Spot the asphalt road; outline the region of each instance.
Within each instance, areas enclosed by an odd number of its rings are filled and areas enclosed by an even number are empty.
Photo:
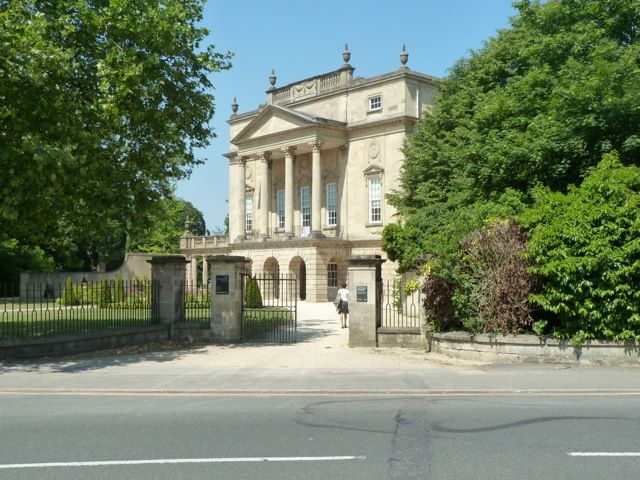
[[[640,461],[640,435],[640,395],[476,395],[454,396],[432,395],[399,396],[215,395],[47,395],[0,394],[0,479],[25,479],[353,479],[581,479],[636,478]]]

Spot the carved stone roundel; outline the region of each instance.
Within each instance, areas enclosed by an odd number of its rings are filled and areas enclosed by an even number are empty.
[[[379,144],[375,141],[373,141],[369,143],[368,154],[370,159],[375,159],[379,156],[380,148]]]

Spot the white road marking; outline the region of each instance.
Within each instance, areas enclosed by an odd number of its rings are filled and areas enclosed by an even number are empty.
[[[640,457],[640,452],[567,452],[568,455],[578,457]]]
[[[13,464],[0,464],[0,469],[40,468],[61,467],[84,467],[107,466],[132,465],[161,464],[215,463],[239,463],[262,462],[289,462],[312,461],[331,461],[354,460],[361,460],[366,459],[366,456],[318,456],[316,457],[240,457],[220,458],[166,459],[132,460],[106,461],[64,462],[35,463]]]

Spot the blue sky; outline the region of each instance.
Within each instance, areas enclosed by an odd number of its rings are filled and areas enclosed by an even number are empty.
[[[208,0],[203,23],[211,32],[209,41],[220,51],[235,52],[232,69],[212,76],[215,87],[216,111],[212,124],[217,136],[206,150],[198,153],[205,163],[195,168],[189,180],[178,182],[177,195],[190,201],[203,212],[209,231],[222,226],[227,211],[228,185],[228,160],[221,155],[229,150],[229,135],[226,120],[230,117],[233,98],[237,97],[240,113],[253,110],[266,101],[269,73],[275,68],[279,86],[339,68],[343,62],[341,56],[345,43],[349,44],[355,75],[368,77],[389,72],[400,67],[399,54],[404,43],[409,54],[408,66],[414,70],[439,77],[444,76],[457,59],[467,55],[469,50],[478,48],[499,30],[509,26],[509,18],[515,14],[511,0],[405,0],[401,2],[382,1],[328,0],[315,1],[293,0],[250,1]]]

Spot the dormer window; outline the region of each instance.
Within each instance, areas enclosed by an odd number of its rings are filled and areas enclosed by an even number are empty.
[[[382,109],[382,102],[381,95],[375,95],[370,97],[369,98],[369,110],[370,112],[374,111],[378,111]]]

